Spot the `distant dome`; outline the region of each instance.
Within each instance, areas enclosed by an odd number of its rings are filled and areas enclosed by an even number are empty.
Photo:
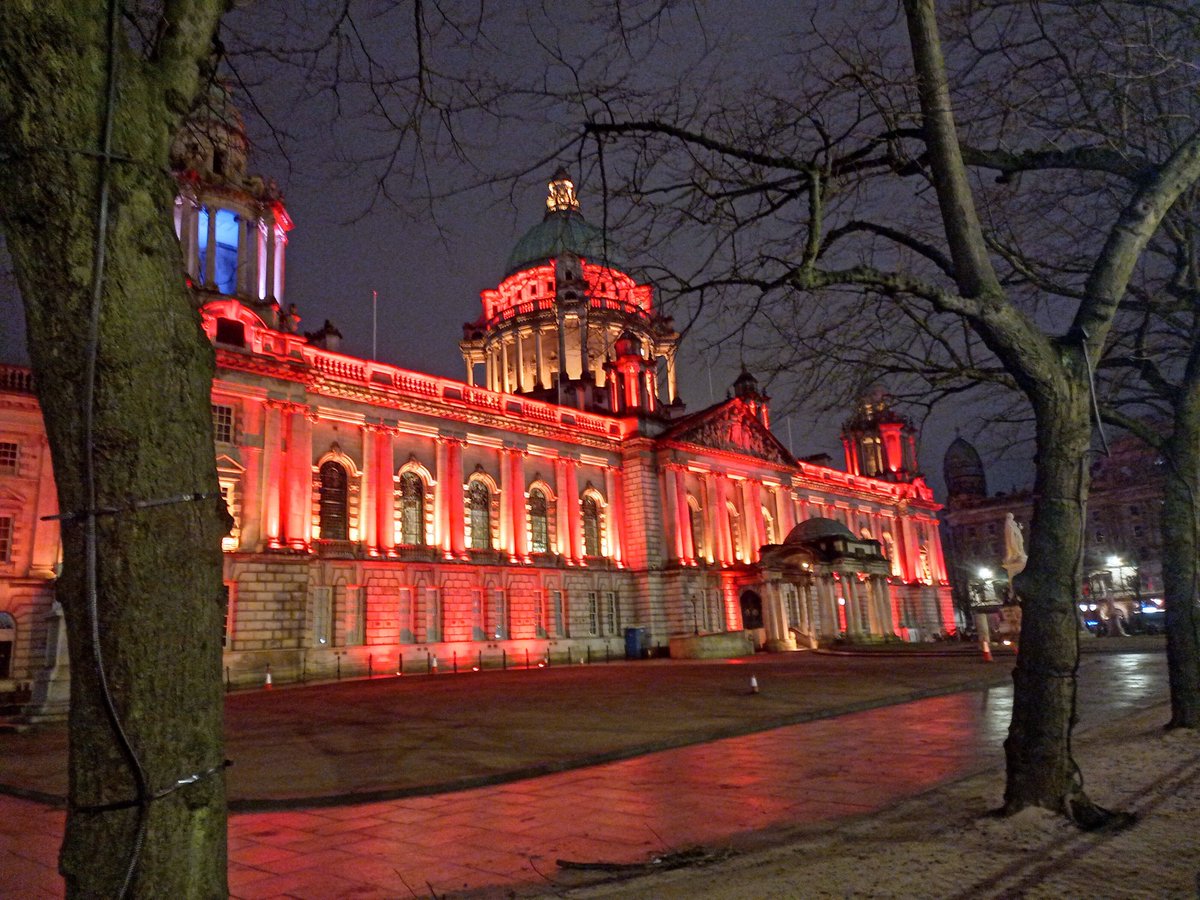
[[[803,543],[819,539],[833,537],[848,538],[854,541],[855,537],[846,525],[839,521],[823,517],[813,517],[797,524],[789,533],[784,541],[785,545]]]
[[[549,183],[547,210],[543,221],[529,229],[516,244],[508,260],[506,276],[568,253],[619,269],[625,268],[610,243],[606,242],[604,232],[586,221],[580,212],[573,184],[566,172],[560,168]]]
[[[985,472],[981,457],[975,447],[959,435],[948,447],[943,460],[943,472],[949,495],[987,496],[987,492]]]

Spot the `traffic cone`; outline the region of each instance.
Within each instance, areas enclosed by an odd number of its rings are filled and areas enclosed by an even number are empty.
[[[993,661],[990,645],[989,641],[981,641],[981,648],[984,661],[989,663]]]
[[[270,665],[268,662],[266,669],[264,689],[269,690],[273,689],[272,679],[272,675]]]
[[[756,676],[750,676],[750,694],[759,694],[760,690]]]

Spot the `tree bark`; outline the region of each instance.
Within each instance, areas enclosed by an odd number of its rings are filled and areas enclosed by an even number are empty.
[[[1167,639],[1168,673],[1171,692],[1171,715],[1168,728],[1200,728],[1200,572],[1196,563],[1200,546],[1200,417],[1187,400],[1181,399],[1175,405],[1174,431],[1163,449],[1166,465],[1162,518],[1163,570]],[[1189,399],[1200,390],[1186,391]]]
[[[1080,787],[1077,768],[1071,754],[1071,731],[1075,723],[1076,681],[1079,654],[1077,604],[1080,584],[1091,428],[1090,403],[1086,381],[1082,384],[1064,384],[1058,397],[1034,401],[1038,454],[1036,461],[1035,496],[1026,568],[1013,582],[1022,604],[1020,650],[1014,673],[1013,715],[1005,745],[1007,774],[1004,808],[1010,814],[1031,805],[1060,811],[1085,825],[1090,806]]]
[[[169,173],[169,142],[201,84],[199,65],[207,55],[222,3],[174,3],[150,61],[131,51],[118,30],[119,90],[114,109],[113,146],[124,161],[112,163],[95,380],[94,427],[90,442],[84,438],[84,392],[94,260],[100,245],[98,217],[109,45],[104,9],[78,4],[14,0],[0,8],[0,138],[9,156],[0,172],[0,215],[25,305],[29,347],[50,444],[63,523],[63,570],[57,589],[67,623],[72,672],[69,746],[70,802],[60,863],[69,897],[118,896],[138,845],[131,894],[146,897],[214,897],[227,895],[221,680],[221,537],[227,526],[213,463],[210,400],[214,358],[185,284],[170,216],[176,188]],[[131,767],[106,714],[85,580],[85,459],[92,455],[99,516],[95,631],[112,700],[152,793],[166,793],[157,800],[139,797]],[[130,505],[197,494],[208,498],[133,509]]]

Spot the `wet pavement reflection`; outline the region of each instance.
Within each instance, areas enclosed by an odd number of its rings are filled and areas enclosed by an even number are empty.
[[[942,783],[1000,766],[1012,703],[1010,686],[922,700],[483,789],[360,805],[237,815],[230,818],[230,887],[234,897],[389,897],[544,887],[557,859],[628,862],[696,845],[723,845],[746,835],[813,825],[879,810]],[[1080,730],[1168,699],[1163,654],[1099,654],[1085,657],[1080,669]],[[23,896],[60,896],[54,858],[63,815],[10,797],[0,797],[0,860]],[[40,837],[28,841],[31,823]]]

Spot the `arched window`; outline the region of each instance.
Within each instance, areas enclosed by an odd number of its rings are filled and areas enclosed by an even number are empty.
[[[323,464],[320,469],[319,522],[320,538],[324,540],[339,540],[343,541],[348,539],[347,490],[347,474],[345,468],[339,463],[330,461]]]
[[[471,549],[492,549],[491,530],[490,523],[491,493],[487,485],[481,480],[476,479],[471,482],[468,491],[468,504],[470,517],[469,542]]]
[[[600,515],[599,507],[595,498],[590,496],[585,496],[582,501],[582,518],[585,556],[601,556],[601,538]]]
[[[408,545],[422,545],[426,544],[424,507],[425,503],[425,485],[420,476],[413,472],[405,472],[400,478],[401,512],[401,543]]]
[[[530,550],[535,553],[546,553],[549,549],[549,522],[547,501],[544,492],[537,488],[533,488],[529,493]]]

